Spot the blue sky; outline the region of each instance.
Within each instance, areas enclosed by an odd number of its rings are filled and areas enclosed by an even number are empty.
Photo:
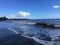
[[[60,0],[0,0],[0,17],[5,16],[9,18],[30,18],[35,19],[33,18],[38,19],[60,19]]]

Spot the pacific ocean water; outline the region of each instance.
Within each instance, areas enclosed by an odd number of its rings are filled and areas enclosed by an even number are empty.
[[[27,23],[47,23],[47,24],[57,24],[60,25],[60,19],[31,19],[31,20],[6,20],[6,21],[0,21],[0,38],[2,38],[8,36],[8,35],[13,35],[13,34],[21,34],[21,36],[34,37],[38,39],[42,39],[47,36],[47,37],[53,37],[53,38],[57,36],[60,36],[60,29],[43,28],[43,27],[39,26],[38,25],[36,26],[36,25],[30,25],[30,24],[27,24]],[[42,35],[45,35],[45,36],[42,36]],[[25,23],[26,23],[26,24]],[[58,33],[57,33],[58,32]]]

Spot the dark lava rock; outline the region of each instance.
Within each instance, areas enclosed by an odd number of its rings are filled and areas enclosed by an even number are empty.
[[[52,24],[48,25],[49,28],[54,28],[56,27]]]
[[[34,25],[38,25],[41,26],[39,25],[43,26],[47,26],[47,24],[45,23],[37,23]]]
[[[14,35],[12,35],[4,37],[0,39],[0,45],[44,45],[42,44],[41,44],[37,42],[36,43],[33,39],[29,39],[16,34]]]
[[[55,28],[59,28],[54,26],[56,25],[53,24],[49,24],[43,23],[36,23],[35,25],[41,26],[45,28]]]

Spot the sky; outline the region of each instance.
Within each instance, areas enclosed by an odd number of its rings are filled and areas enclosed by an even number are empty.
[[[7,16],[5,17],[12,18],[24,18],[37,19],[60,19],[60,0],[0,0],[0,17]]]

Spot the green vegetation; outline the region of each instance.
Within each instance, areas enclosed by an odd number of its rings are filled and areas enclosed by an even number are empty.
[[[15,18],[11,19],[4,17],[0,17],[0,20],[30,20],[28,19],[22,19],[16,18],[18,19]]]
[[[4,17],[0,17],[0,20],[7,20],[9,18]]]

